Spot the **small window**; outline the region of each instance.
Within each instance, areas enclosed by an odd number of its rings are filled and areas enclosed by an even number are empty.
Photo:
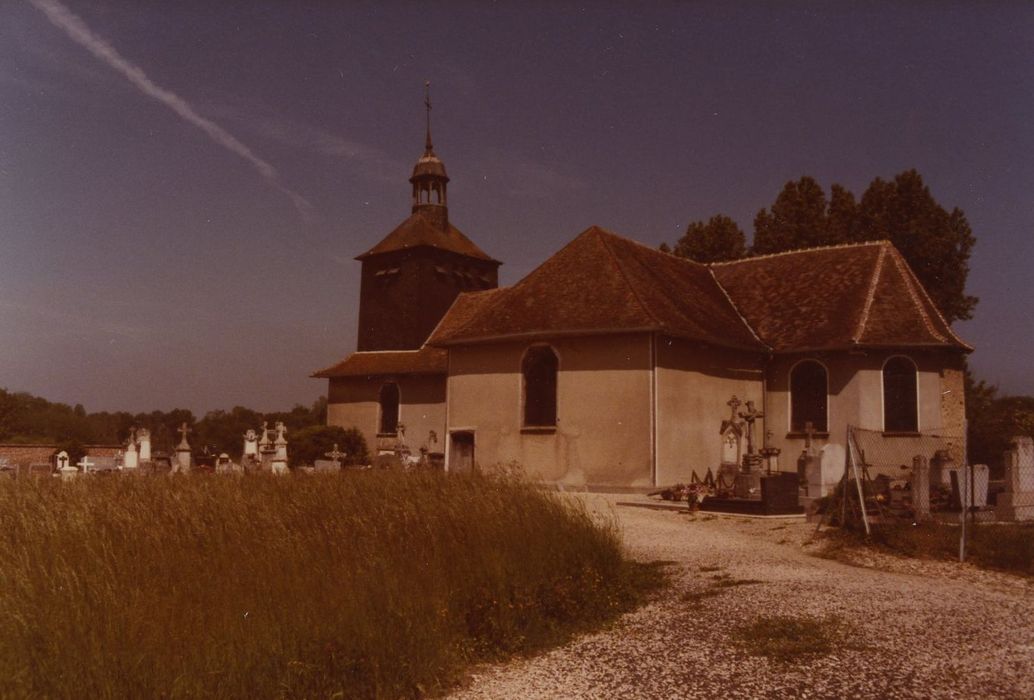
[[[555,427],[557,420],[557,385],[558,359],[554,351],[549,346],[536,346],[528,349],[522,361],[522,371],[524,387],[524,427]]]
[[[397,434],[399,415],[399,389],[397,383],[387,383],[381,386],[379,397],[380,415],[379,434]]]
[[[909,358],[899,356],[889,359],[884,365],[883,376],[884,432],[918,432],[917,367]]]
[[[827,409],[828,382],[827,371],[821,363],[813,360],[806,360],[795,365],[791,371],[790,380],[791,402],[791,432],[805,432],[809,421],[816,432],[828,432]]]

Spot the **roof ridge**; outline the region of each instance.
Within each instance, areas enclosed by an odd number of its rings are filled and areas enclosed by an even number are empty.
[[[857,344],[863,335],[875,296],[876,289],[881,276],[887,248],[882,246],[879,251],[867,292],[865,302],[862,309],[856,331],[852,337],[852,342]]]
[[[628,240],[605,231],[597,227],[594,227],[603,246],[618,272],[621,276],[626,286],[630,291],[645,314],[656,324],[659,329],[663,328],[664,326],[640,296],[634,284],[631,283],[618,257],[611,248],[605,236],[598,235],[602,233]]]
[[[713,281],[729,303],[731,307],[743,324],[750,332],[753,337],[763,346],[771,352],[772,347],[761,338],[747,320],[733,300],[731,296],[725,288],[717,278],[711,265],[705,265],[705,266]]]
[[[919,289],[921,295],[928,303],[943,325],[950,337],[962,346],[973,351],[973,347],[959,337],[955,332],[950,323],[947,322],[936,303],[932,299],[929,294],[924,285],[922,285],[912,268],[904,259],[902,254],[894,248],[903,263],[906,274],[906,278]],[[921,309],[924,313],[925,317],[925,309]]]
[[[948,339],[935,329],[933,324],[916,291],[916,287],[923,287],[908,272],[908,267],[902,257],[899,255],[893,257],[896,266],[902,275],[911,298],[918,310],[928,331],[935,337],[946,343]],[[934,307],[936,311],[936,305]]]
[[[807,252],[814,252],[837,249],[842,249],[875,245],[892,245],[890,241],[886,239],[878,239],[880,240],[834,244],[819,246],[800,248],[755,256],[741,258],[734,260],[714,262],[709,264],[709,266],[738,264],[748,262],[767,259],[785,255]]]

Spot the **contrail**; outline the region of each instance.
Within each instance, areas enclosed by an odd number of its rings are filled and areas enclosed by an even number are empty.
[[[197,113],[189,103],[174,93],[155,84],[142,69],[122,57],[113,46],[96,34],[76,15],[56,0],[28,0],[30,4],[43,13],[51,23],[66,33],[72,40],[85,48],[97,58],[124,76],[144,94],[165,105],[184,120],[200,129],[218,144],[248,161],[255,169],[277,189],[289,197],[302,216],[308,219],[313,214],[313,207],[305,198],[282,184],[275,168],[257,155],[247,146],[217,124]]]

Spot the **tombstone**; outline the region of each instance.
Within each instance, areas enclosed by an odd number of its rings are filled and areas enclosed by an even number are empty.
[[[81,470],[84,475],[89,473],[90,469],[94,467],[94,463],[90,461],[88,456],[84,456],[76,465]]]
[[[760,451],[761,456],[765,461],[766,468],[766,473],[771,474],[779,472],[779,466],[778,457],[782,450],[771,445],[773,435],[773,431],[766,431],[765,446]]]
[[[187,441],[187,436],[191,431],[186,422],[183,422],[177,432],[181,433],[181,440],[176,449],[176,458],[173,464],[172,473],[183,472],[189,472],[191,468],[191,448]]]
[[[136,440],[139,447],[138,460],[140,464],[146,464],[152,461],[151,439],[149,430],[142,428],[136,431]]]
[[[246,461],[249,459],[255,459],[258,455],[258,437],[254,429],[248,429],[244,436],[244,443],[242,455],[242,461]]]
[[[725,403],[730,409],[730,416],[722,422],[722,427],[718,428],[722,439],[722,471],[731,471],[739,468],[739,462],[742,455],[743,422],[736,419],[736,411],[740,405],[740,400],[734,396]]]
[[[274,455],[270,465],[271,469],[274,474],[285,474],[288,470],[288,462],[286,432],[286,425],[282,422],[277,422],[276,427],[276,437],[274,441]]]
[[[817,469],[813,469],[808,476],[808,492],[810,497],[820,497],[828,495],[834,490],[844,474],[846,462],[846,452],[844,447],[836,443],[828,443],[821,448]]]
[[[139,467],[139,455],[137,448],[134,431],[131,431],[126,449],[123,455],[123,469],[131,471]]]
[[[916,455],[913,459],[913,465],[911,481],[911,493],[914,516],[917,520],[929,518],[930,514],[930,492],[931,482],[929,460],[923,455]]]
[[[117,462],[115,456],[97,456],[93,457],[94,461],[89,464],[90,473],[111,472],[117,471]]]
[[[811,421],[805,421],[805,446],[797,462],[797,470],[799,482],[804,489],[805,495],[810,498],[820,498],[821,486],[813,485],[821,480],[821,461],[820,456],[813,446],[814,426]],[[811,477],[817,473],[818,477]]]
[[[214,469],[216,474],[236,473],[240,473],[244,470],[242,466],[233,462],[228,454],[224,452],[219,454],[215,461],[215,465]]]
[[[73,478],[78,475],[78,469],[70,463],[70,457],[66,451],[62,451],[57,454],[56,458],[57,470],[59,475],[63,480],[67,480]]]
[[[333,473],[341,471],[341,464],[336,460],[314,460],[313,470],[316,472],[325,473]]]
[[[1034,520],[1034,440],[1027,436],[1018,436],[1013,438],[1011,448],[1004,454],[1006,491],[998,494],[996,505],[996,519],[1009,521]]]

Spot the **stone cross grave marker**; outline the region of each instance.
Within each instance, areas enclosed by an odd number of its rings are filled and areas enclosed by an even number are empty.
[[[180,443],[177,447],[177,450],[185,449],[189,450],[190,447],[187,441],[187,435],[193,431],[188,426],[186,422],[183,422],[177,432],[181,434],[181,439]]]
[[[757,409],[754,405],[753,401],[749,400],[745,403],[746,410],[739,412],[739,416],[747,423],[747,437],[748,455],[755,455],[754,432],[754,424],[757,419],[764,417],[764,413]]]
[[[95,466],[93,462],[90,462],[88,456],[84,456],[76,465],[80,468],[84,474],[88,473],[89,468]]]
[[[339,450],[339,446],[336,442],[333,446],[333,450],[326,453],[325,452],[325,456],[329,458],[333,461],[340,463],[343,458],[347,456],[347,454]]]

